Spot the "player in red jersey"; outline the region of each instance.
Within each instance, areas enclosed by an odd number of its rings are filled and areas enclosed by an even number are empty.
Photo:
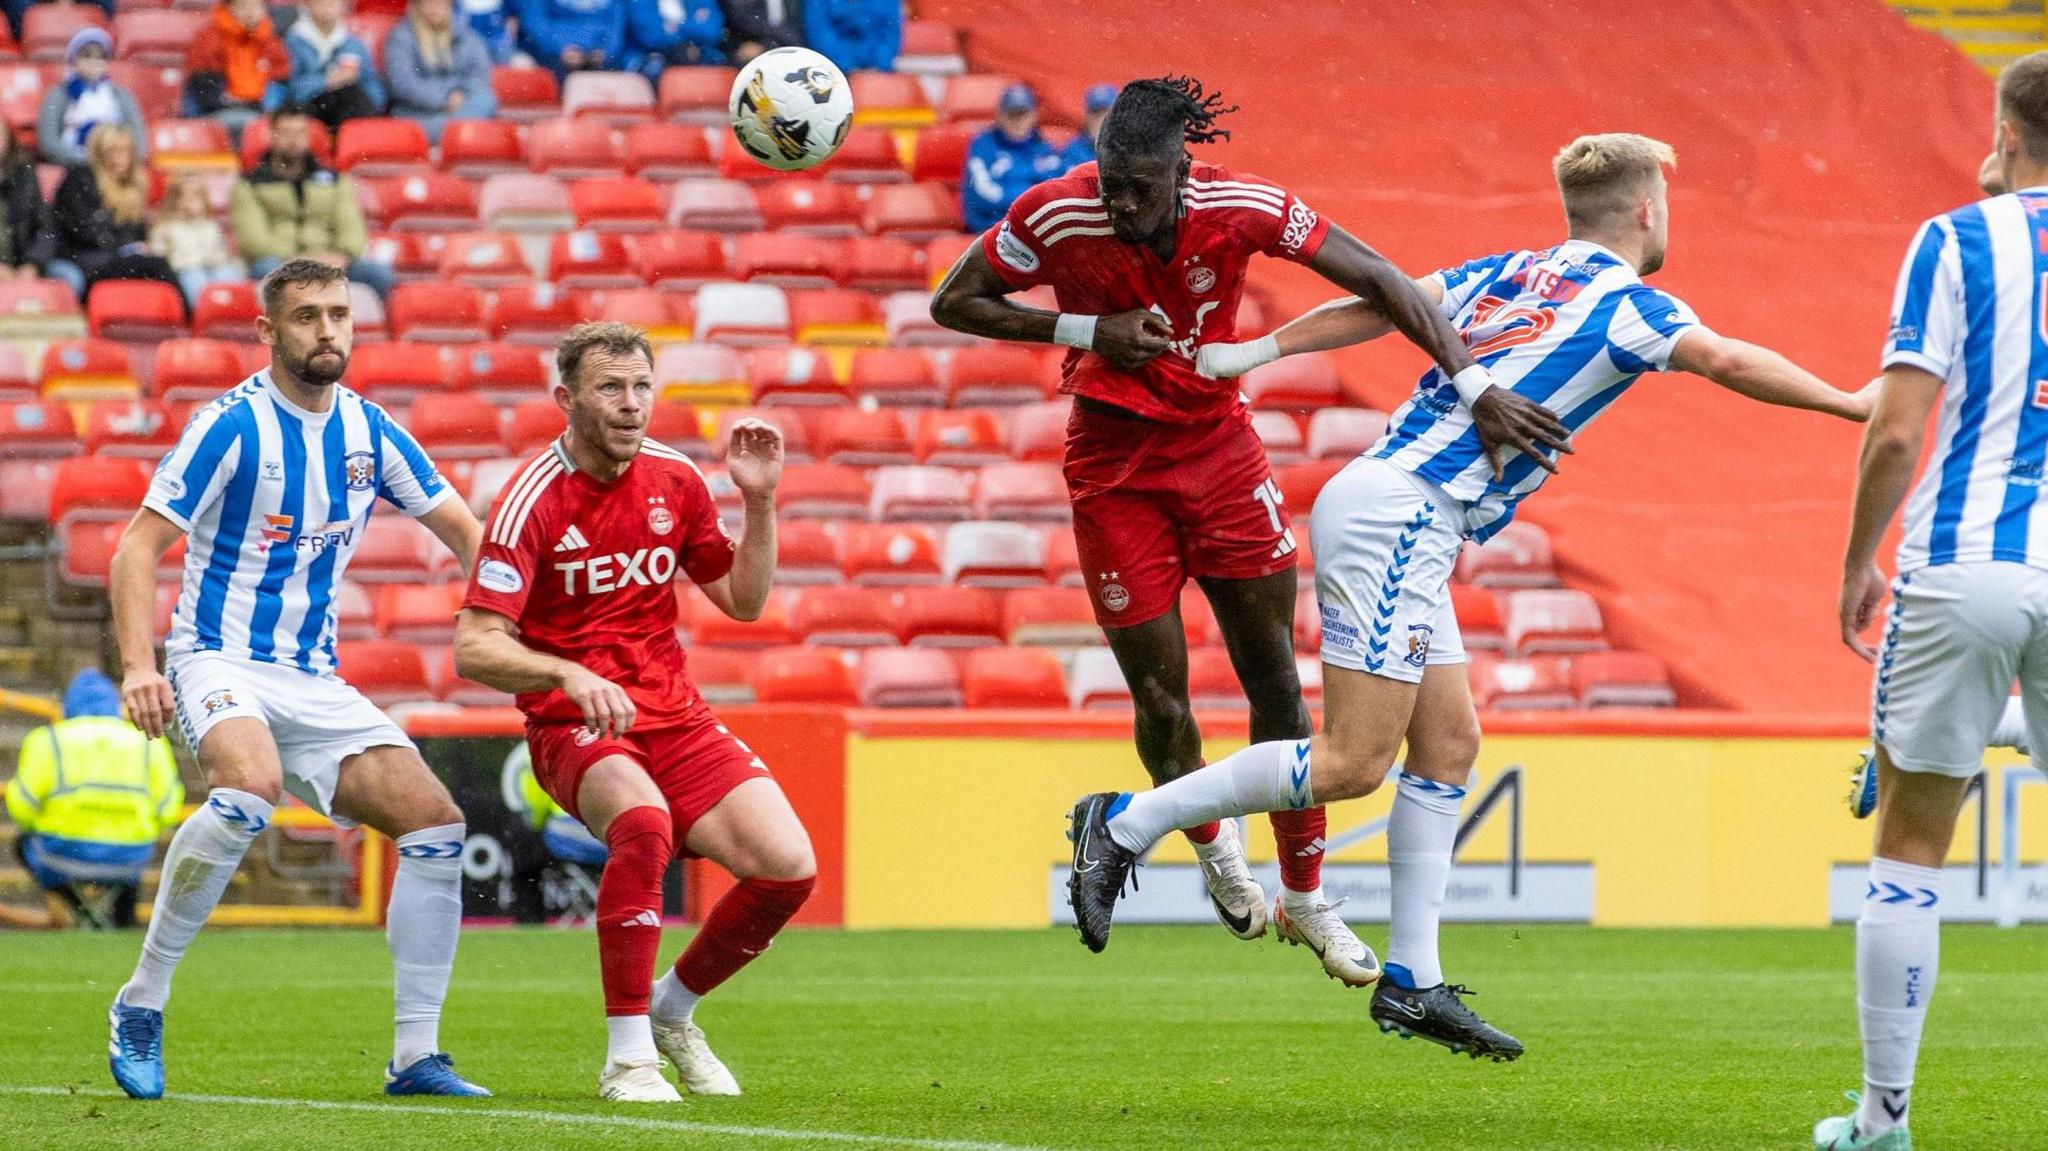
[[[606,842],[610,853],[598,889],[597,932],[610,1042],[598,1093],[609,1100],[667,1102],[681,1097],[660,1072],[657,1050],[675,1063],[682,1084],[696,1094],[739,1094],[739,1087],[690,1017],[697,1001],[764,950],[810,893],[816,866],[808,836],[762,760],[718,722],[692,684],[677,636],[676,579],[691,579],[727,616],[758,619],[769,592],[776,553],[774,494],[783,464],[780,434],[758,420],[737,421],[728,448],[728,473],[745,499],[745,523],[737,544],[727,535],[703,477],[688,458],[645,436],[655,397],[649,346],[641,332],[619,324],[586,324],[571,331],[558,348],[555,398],[567,415],[567,431],[508,481],[490,516],[454,640],[457,671],[467,679],[517,693],[537,779],[551,797]],[[717,861],[740,881],[714,908],[672,969],[650,988],[659,946],[662,875],[676,851]]]
[[[1137,753],[1155,782],[1172,779],[1201,765],[1201,742],[1190,708],[1180,591],[1191,576],[1208,596],[1249,705],[1252,741],[1310,737],[1292,647],[1296,546],[1281,497],[1235,381],[1205,379],[1194,366],[1199,346],[1236,340],[1236,313],[1251,255],[1258,253],[1302,263],[1374,305],[1453,377],[1498,470],[1504,449],[1523,451],[1548,468],[1537,445],[1568,450],[1566,429],[1543,408],[1492,383],[1452,329],[1399,269],[1276,184],[1191,159],[1185,145],[1228,137],[1213,121],[1229,108],[1192,78],[1172,77],[1125,85],[1100,132],[1098,160],[1024,192],[1001,223],[964,254],[933,297],[932,316],[947,327],[992,338],[1067,345],[1062,390],[1075,396],[1064,460],[1078,549],[1097,618],[1134,694]],[[1321,895],[1322,810],[1316,809],[1272,814],[1283,886],[1272,917],[1283,938],[1311,946],[1330,975],[1356,987],[1377,979],[1380,964]],[[1265,894],[1250,874],[1231,824],[1189,828],[1218,917],[1240,938],[1257,938],[1266,928]],[[1059,313],[1020,307],[1004,297],[1040,284],[1053,286]]]

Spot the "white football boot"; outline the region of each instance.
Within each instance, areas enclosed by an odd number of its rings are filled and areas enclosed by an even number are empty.
[[[690,1093],[698,1095],[739,1096],[742,1092],[736,1078],[708,1046],[704,1033],[693,1021],[666,1022],[656,1014],[651,1020],[656,1046],[676,1067],[679,1081]]]
[[[661,1072],[659,1061],[625,1063],[607,1061],[599,1082],[599,1095],[601,1099],[618,1102],[653,1103],[681,1102],[681,1095]]]
[[[1283,897],[1275,901],[1273,914],[1278,938],[1292,945],[1304,945],[1316,954],[1328,975],[1352,988],[1372,985],[1381,976],[1381,964],[1374,953],[1337,914],[1337,909],[1344,901],[1340,899],[1335,904],[1319,901],[1306,911],[1290,912]]]
[[[1210,843],[1193,845],[1208,893],[1218,918],[1235,937],[1247,940],[1259,939],[1267,931],[1266,893],[1250,872],[1235,821],[1224,820],[1219,823],[1219,833]]]

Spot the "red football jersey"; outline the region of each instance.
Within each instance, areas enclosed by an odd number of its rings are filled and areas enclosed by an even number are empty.
[[[731,569],[735,551],[702,474],[687,457],[650,438],[621,476],[608,484],[577,470],[559,441],[526,463],[503,488],[489,516],[464,606],[495,612],[517,623],[520,640],[532,649],[575,662],[624,688],[637,706],[636,730],[674,725],[702,704],[676,636],[678,606],[674,583],[680,574],[699,584],[717,580]],[[581,720],[580,710],[560,691],[521,693],[516,703],[532,721]]]
[[[1119,370],[1097,355],[1070,349],[1063,367],[1063,392],[1093,398],[1153,419],[1177,423],[1208,422],[1232,411],[1240,392],[1234,380],[1206,380],[1195,371],[1194,351],[1203,344],[1236,341],[1235,321],[1250,256],[1259,253],[1305,263],[1313,257],[1328,233],[1328,221],[1288,192],[1255,176],[1237,175],[1215,164],[1192,164],[1173,259],[1164,264],[1148,246],[1125,244],[1114,237],[1100,196],[1096,164],[1090,163],[1028,189],[1013,203],[1004,221],[981,238],[983,253],[998,275],[1016,289],[1051,284],[1061,312],[1101,316],[1145,307],[1160,312],[1173,328],[1173,346],[1132,373]]]

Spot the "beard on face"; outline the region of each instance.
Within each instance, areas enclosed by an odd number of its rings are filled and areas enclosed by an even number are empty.
[[[346,372],[348,355],[334,348],[323,353],[316,349],[303,356],[294,356],[288,351],[285,356],[285,365],[292,375],[304,383],[313,386],[330,386],[338,382]]]
[[[639,438],[635,439],[630,447],[622,448],[614,440],[612,424],[602,412],[585,410],[577,413],[575,420],[580,437],[591,447],[615,462],[622,463],[630,461],[637,455],[640,444]]]

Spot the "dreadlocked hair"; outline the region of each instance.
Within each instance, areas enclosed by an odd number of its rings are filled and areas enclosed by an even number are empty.
[[[1101,151],[1148,156],[1169,151],[1177,152],[1186,144],[1202,144],[1230,138],[1230,132],[1214,125],[1219,116],[1238,110],[1236,105],[1226,105],[1220,92],[1207,92],[1199,81],[1190,76],[1169,76],[1162,78],[1137,80],[1124,86],[1102,126],[1098,146]]]

